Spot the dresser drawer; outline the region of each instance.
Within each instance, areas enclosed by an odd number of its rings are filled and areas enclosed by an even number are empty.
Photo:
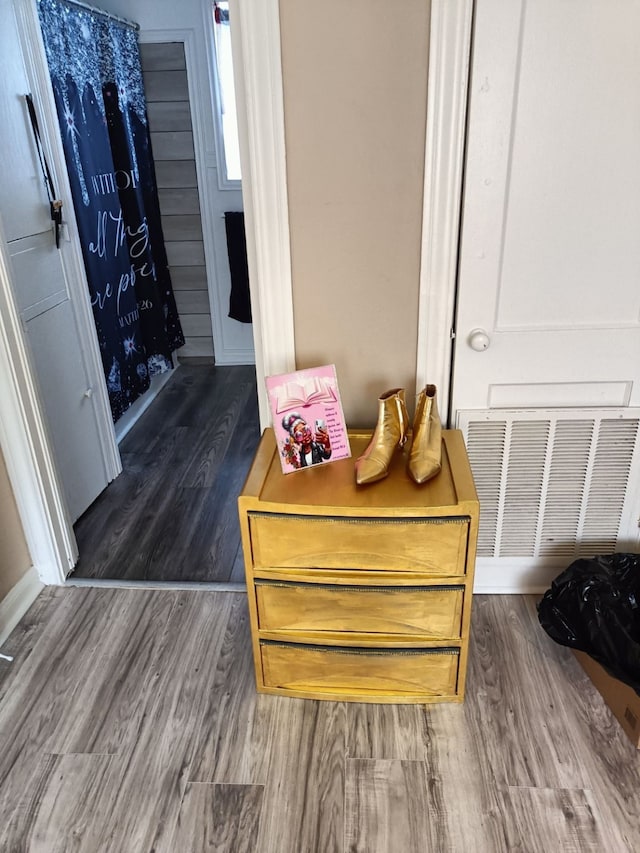
[[[460,586],[403,587],[395,586],[352,586],[256,580],[255,585],[259,628],[263,630],[324,631],[341,631],[400,635],[417,634],[443,639],[460,637],[464,588]]]
[[[265,687],[302,692],[334,694],[393,694],[398,697],[422,694],[428,696],[453,696],[456,690],[459,655],[459,649],[372,649],[317,646],[261,641],[260,648],[264,683]]]
[[[464,575],[469,524],[469,517],[423,518],[350,518],[250,512],[249,519],[253,565],[263,570],[269,567],[359,569],[409,571],[429,574]]]

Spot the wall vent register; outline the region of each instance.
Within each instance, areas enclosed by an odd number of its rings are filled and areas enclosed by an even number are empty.
[[[636,548],[638,543],[637,503],[633,495],[638,491],[637,474],[640,462],[640,409],[602,409],[462,411],[458,413],[458,425],[463,431],[481,505],[480,528],[477,553],[479,558],[504,557],[549,559],[563,565],[579,557]]]

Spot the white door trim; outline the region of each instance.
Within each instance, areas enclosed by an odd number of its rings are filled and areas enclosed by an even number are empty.
[[[473,0],[432,0],[431,17],[422,232],[419,293],[416,386],[420,390],[427,382],[437,384],[440,416],[446,421],[450,396],[450,381],[460,223],[468,81],[470,59]]]
[[[247,246],[261,428],[268,426],[271,420],[264,378],[270,374],[287,372],[295,369],[294,327],[285,144],[283,91],[278,0],[229,0],[242,173],[243,204],[247,229]]]

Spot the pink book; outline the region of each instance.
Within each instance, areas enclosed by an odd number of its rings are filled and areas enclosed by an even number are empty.
[[[270,405],[274,430],[283,472],[287,473],[349,457],[351,454],[334,364],[266,377],[266,384]]]

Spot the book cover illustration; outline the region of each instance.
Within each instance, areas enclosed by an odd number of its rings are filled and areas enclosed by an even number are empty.
[[[283,472],[288,473],[312,466],[349,457],[351,454],[334,364],[266,377],[266,383],[275,434]]]

